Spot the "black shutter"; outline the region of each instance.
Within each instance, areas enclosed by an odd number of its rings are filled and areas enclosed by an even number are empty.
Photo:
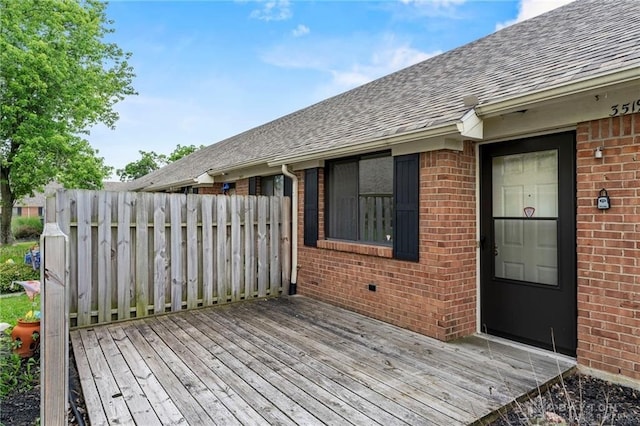
[[[251,177],[249,178],[248,187],[248,195],[257,195],[257,177]]]
[[[420,154],[411,154],[394,157],[394,188],[393,255],[396,259],[412,261],[419,261],[419,214]]]
[[[284,196],[292,197],[292,179],[287,176],[284,176]]]
[[[304,191],[304,246],[316,247],[318,238],[318,169],[316,168],[305,170]]]

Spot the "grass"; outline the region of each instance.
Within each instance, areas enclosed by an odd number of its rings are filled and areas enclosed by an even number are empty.
[[[24,317],[27,312],[33,310],[34,305],[29,299],[21,286],[15,286],[15,294],[7,294],[0,296],[0,322],[4,322],[13,325],[17,323],[18,318]],[[0,264],[4,264],[9,261],[13,261],[17,265],[24,265],[24,256],[31,247],[38,243],[30,241],[8,245],[0,246]],[[39,272],[34,274],[32,269],[29,267],[25,269],[25,276],[16,277],[25,280],[34,279],[34,275],[39,275]],[[36,295],[35,302],[35,309],[40,311],[40,297]]]
[[[38,244],[38,242],[29,241],[25,242],[21,242],[10,245],[4,245],[0,246],[0,263],[5,263],[8,259],[12,259],[16,263],[23,263],[25,254],[26,254],[30,247]]]
[[[34,306],[25,293],[23,292],[13,295],[6,295],[0,298],[0,323],[4,322],[13,325],[17,324],[17,319],[24,317],[27,312],[32,310]],[[35,310],[40,310],[40,296],[34,297]]]

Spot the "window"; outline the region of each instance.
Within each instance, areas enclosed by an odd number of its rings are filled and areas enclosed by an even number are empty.
[[[272,176],[261,177],[260,182],[261,195],[268,196],[284,196],[284,175],[276,175]]]
[[[416,153],[391,157],[387,156],[367,157],[329,163],[325,166],[325,199],[329,205],[325,206],[325,230],[329,238],[345,238],[355,235],[384,235],[383,243],[387,242],[387,235],[391,235],[392,255],[394,259],[417,262],[420,260],[420,154]],[[320,169],[305,169],[304,182],[304,245],[310,247],[318,247],[319,228],[319,196],[321,188],[318,177]],[[382,209],[383,214],[375,216],[369,221],[360,219],[367,210],[361,208],[354,198],[358,198],[369,196],[367,190],[373,188],[382,192],[387,186],[388,173],[384,172],[388,168],[392,169],[392,187],[391,208],[392,218],[376,219],[385,215],[387,210]],[[369,229],[369,222],[376,231],[368,234],[364,229]],[[378,177],[387,176],[384,180],[366,176],[371,173]],[[349,209],[359,208],[355,217]],[[379,162],[366,163],[380,157]],[[377,232],[378,226],[382,226],[383,232]],[[343,219],[343,213],[350,221]],[[351,194],[344,187],[349,187]],[[389,160],[391,165],[384,162]],[[354,186],[359,189],[353,191]]]
[[[393,157],[388,153],[383,153],[330,162],[327,166],[327,201],[328,205],[327,216],[327,237],[332,238],[370,243],[387,244],[392,244],[393,192],[393,174],[394,166]]]

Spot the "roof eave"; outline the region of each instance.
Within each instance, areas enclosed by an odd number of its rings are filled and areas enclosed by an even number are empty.
[[[595,76],[588,77],[538,90],[529,92],[511,97],[501,99],[476,106],[475,111],[480,118],[486,118],[520,110],[524,107],[534,104],[547,102],[570,96],[619,84],[628,83],[640,79],[640,65],[636,65],[621,69],[617,69],[613,71]]]
[[[214,183],[213,177],[207,172],[205,172],[196,177],[176,182],[167,183],[161,184],[153,184],[142,188],[143,191],[152,192],[168,190],[172,188],[177,188],[189,186],[208,184]]]
[[[300,155],[295,155],[283,157],[277,157],[267,163],[272,167],[280,166],[284,164],[291,164],[355,155],[360,153],[388,149],[398,145],[425,139],[460,136],[460,131],[459,127],[461,119],[416,131],[364,141],[341,148],[322,149]]]

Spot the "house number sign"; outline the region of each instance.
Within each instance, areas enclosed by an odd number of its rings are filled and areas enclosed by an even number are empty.
[[[640,112],[640,99],[632,101],[622,104],[616,104],[611,106],[611,112],[608,116],[614,117],[620,115],[627,115],[625,114]]]

